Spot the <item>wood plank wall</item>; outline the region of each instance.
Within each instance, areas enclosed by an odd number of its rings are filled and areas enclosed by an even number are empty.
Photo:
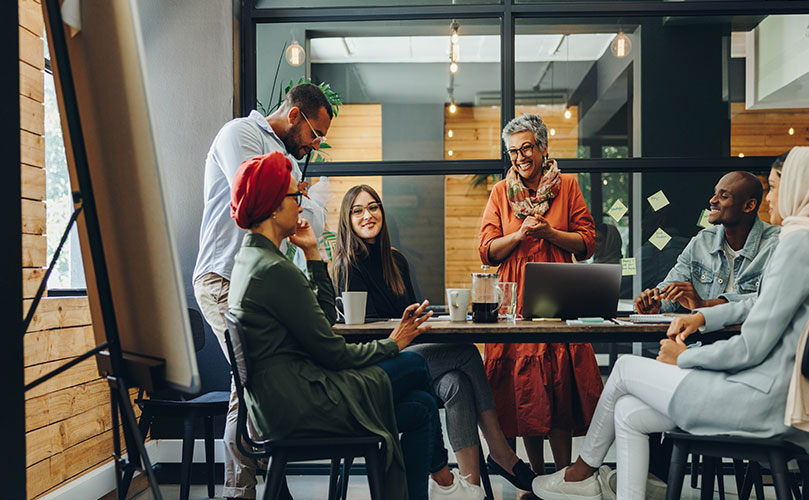
[[[27,497],[34,500],[110,460],[113,448],[108,384],[98,376],[95,360],[90,359],[26,393],[26,461]],[[44,24],[40,2],[36,0],[18,0],[20,48],[20,82],[23,257],[22,265],[24,302],[26,314],[47,265],[45,144],[44,135],[44,61],[43,50]],[[95,346],[87,297],[44,297],[24,338],[25,384]]]
[[[450,288],[467,288],[471,286],[471,273],[480,271],[481,262],[478,251],[478,238],[483,211],[494,182],[490,180],[478,187],[472,187],[473,175],[446,175],[445,183],[445,287]],[[500,108],[461,106],[453,114],[445,107],[445,160],[460,159],[500,158],[502,148],[500,133]],[[577,107],[570,107],[571,118],[565,119],[563,106],[550,106],[539,108],[535,106],[518,106],[515,110],[515,116],[527,113],[538,113],[556,134],[549,136],[549,153],[552,157],[575,158],[578,140],[577,124],[578,120]],[[448,136],[452,129],[452,137]]]

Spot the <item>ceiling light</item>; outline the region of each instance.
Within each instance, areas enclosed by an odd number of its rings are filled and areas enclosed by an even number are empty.
[[[743,158],[744,156],[744,154],[743,153],[739,153],[738,156],[739,158]]]
[[[603,185],[607,186],[606,185],[608,184],[608,180],[607,179],[603,179]]]
[[[453,156],[454,154],[453,150],[448,150],[447,154],[449,155],[447,156]]]
[[[449,131],[448,129],[447,136],[450,138],[452,138],[454,134],[453,132],[454,131],[450,129]]]
[[[451,104],[450,102],[449,111],[451,113],[455,113],[457,109],[457,107],[455,103],[453,101]]]
[[[450,71],[453,75],[454,74],[456,73],[458,69],[458,65],[454,62],[453,61],[450,65]]]
[[[292,66],[298,66],[302,65],[305,60],[306,54],[304,49],[294,38],[292,44],[286,49],[285,53],[285,57],[288,63]]]
[[[451,32],[451,43],[453,44],[457,44],[459,40],[459,36],[458,32],[459,28],[459,24],[458,23],[453,21],[450,26]]]
[[[570,110],[566,108],[564,112],[564,118],[566,119],[570,119],[572,115],[571,111]]]
[[[794,135],[794,128],[790,127],[788,131],[789,136]]]
[[[550,130],[550,134],[551,136],[555,136],[556,132],[554,128],[551,128]]]
[[[630,38],[621,31],[613,40],[610,45],[610,49],[614,56],[618,58],[622,58],[628,55],[631,51],[631,42]]]

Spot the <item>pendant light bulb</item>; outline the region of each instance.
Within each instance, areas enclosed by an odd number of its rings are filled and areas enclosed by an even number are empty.
[[[570,111],[567,107],[564,112],[564,118],[566,119],[570,119],[572,115],[571,111]]]
[[[610,45],[611,51],[615,57],[620,58],[626,57],[631,51],[631,46],[632,44],[630,38],[621,31],[613,40]]]
[[[302,65],[306,58],[306,54],[304,49],[294,38],[292,44],[286,49],[285,53],[285,57],[288,63],[292,66],[296,67]]]
[[[556,132],[555,128],[551,128],[550,130],[550,134],[551,136],[555,136]]]
[[[451,113],[455,113],[457,109],[457,107],[455,103],[453,102],[451,102],[449,108],[449,112]]]
[[[450,72],[453,74],[457,73],[458,69],[458,65],[454,62],[453,61],[450,65]]]

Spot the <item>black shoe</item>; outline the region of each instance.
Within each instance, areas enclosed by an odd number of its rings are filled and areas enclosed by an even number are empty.
[[[494,473],[503,477],[513,485],[522,490],[531,491],[532,480],[537,476],[526,463],[521,460],[517,461],[512,470],[513,474],[508,472],[495,462],[490,455],[487,458],[487,463],[490,473]]]

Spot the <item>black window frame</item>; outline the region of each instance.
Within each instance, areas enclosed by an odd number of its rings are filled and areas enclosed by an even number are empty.
[[[245,116],[254,108],[256,100],[256,28],[257,24],[421,20],[461,18],[500,19],[501,58],[501,128],[513,118],[515,105],[514,56],[515,19],[538,18],[612,17],[633,18],[657,16],[709,16],[799,14],[809,13],[809,1],[689,0],[680,2],[635,0],[629,1],[579,2],[551,1],[526,4],[508,0],[495,4],[432,5],[293,8],[256,8],[256,0],[241,0],[239,14],[239,54],[236,90],[240,115]],[[627,172],[631,173],[672,172],[721,172],[733,170],[768,171],[775,156],[717,157],[665,157],[657,158],[640,156],[620,159],[559,159],[560,167],[570,173],[585,173]],[[317,176],[501,174],[509,163],[504,153],[501,159],[474,160],[340,162],[316,163],[309,167],[309,175]]]

